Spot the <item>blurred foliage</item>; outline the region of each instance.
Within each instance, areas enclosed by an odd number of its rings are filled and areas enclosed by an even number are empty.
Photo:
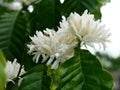
[[[109,71],[110,71],[113,76],[115,82],[114,89],[112,90],[119,90],[120,88],[119,84],[120,86],[120,56],[115,58],[106,53],[97,52],[96,54],[100,60],[104,68],[105,68]]]
[[[120,57],[114,58],[108,54],[105,54],[98,52],[96,54],[100,59],[103,64],[103,66],[107,69],[111,71],[119,71],[120,73]]]

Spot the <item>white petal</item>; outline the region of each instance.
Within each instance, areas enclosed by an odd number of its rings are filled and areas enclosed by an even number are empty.
[[[51,56],[46,65],[47,65],[47,66],[51,64],[54,59],[54,56]]]
[[[42,62],[43,63],[50,57],[44,54],[42,54],[43,59]]]
[[[51,69],[55,69],[58,68],[59,62],[59,60],[55,60],[51,68]]]

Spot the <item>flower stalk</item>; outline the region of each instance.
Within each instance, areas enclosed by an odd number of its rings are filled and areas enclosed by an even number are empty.
[[[58,67],[58,68],[54,70],[53,68],[52,70],[50,65],[48,68],[47,74],[51,79],[51,83],[50,90],[56,90],[59,85],[60,78],[59,80],[60,77],[59,75],[60,69],[60,67]]]

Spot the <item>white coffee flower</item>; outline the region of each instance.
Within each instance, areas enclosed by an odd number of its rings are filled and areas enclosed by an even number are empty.
[[[7,75],[7,80],[10,81],[14,81],[12,80],[16,78],[20,68],[20,64],[16,62],[18,61],[16,60],[15,58],[13,62],[9,61],[7,61],[5,71]],[[23,69],[22,67],[20,74],[21,75],[25,73],[24,67]]]
[[[106,26],[102,24],[99,20],[97,21],[94,20],[94,15],[90,14],[88,14],[87,10],[80,16],[79,14],[75,13],[71,13],[69,17],[68,16],[68,21],[70,25],[71,29],[72,27],[71,32],[76,36],[77,36],[81,43],[85,45],[86,46],[90,46],[94,48],[95,44],[98,44],[100,46],[102,45],[105,49],[106,43],[106,42],[110,42],[109,38],[111,34],[110,34],[109,30],[108,30],[104,27]]]
[[[1,6],[5,7],[10,10],[20,11],[23,7],[22,4],[22,2],[16,1],[9,3],[0,3]]]
[[[8,5],[8,9],[13,10],[18,10],[18,11],[22,9],[22,7],[23,7],[21,2],[13,2],[9,4]]]
[[[69,33],[66,33],[61,30],[58,30],[56,33],[54,30],[46,29],[47,30],[43,31],[45,33],[43,33],[40,31],[36,31],[36,35],[33,36],[35,37],[30,37],[32,41],[30,45],[28,45],[28,46],[30,50],[29,49],[28,53],[32,53],[34,55],[33,60],[37,62],[36,63],[38,62],[40,56],[44,57],[43,58],[42,62],[46,62],[47,60],[47,65],[51,65],[52,63],[52,67],[50,68],[55,69],[59,66],[60,61],[62,63],[71,58],[72,56],[73,58],[74,52],[74,48],[76,44],[75,39],[74,40],[70,37],[72,36],[67,34]]]

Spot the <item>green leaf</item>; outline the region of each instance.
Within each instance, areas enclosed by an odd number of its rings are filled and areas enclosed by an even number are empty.
[[[68,15],[72,12],[76,12],[80,14],[81,14],[85,11],[84,10],[88,9],[89,11],[90,12],[94,14],[96,19],[100,19],[101,18],[101,14],[100,10],[101,6],[105,4],[109,1],[111,0],[91,0],[93,1],[89,0],[65,0],[63,4],[62,5],[62,14],[66,16],[70,16]]]
[[[31,23],[30,27],[31,25],[31,32],[33,35],[35,31],[38,30],[43,30],[47,28],[56,28],[59,24],[60,19],[61,21],[60,8],[60,1],[58,0],[41,0],[41,2],[37,4],[34,5],[34,10],[32,14],[30,15],[30,19],[29,19]]]
[[[4,53],[7,58],[7,59],[11,60],[15,58],[17,58],[21,59],[22,54],[24,49],[25,40],[26,30],[26,23],[24,18],[23,13],[17,12],[17,11],[15,12],[11,12],[7,13],[7,12],[0,16],[0,48]]]
[[[0,64],[3,65],[4,68],[6,64],[6,60],[4,55],[0,49]]]
[[[47,73],[47,71],[46,67],[42,65],[39,65],[31,69],[23,79],[21,84],[19,88],[19,90],[49,90],[50,82],[50,78],[48,77],[46,71]]]
[[[59,82],[57,90],[112,90],[113,86],[113,79],[111,75],[106,71],[102,68],[101,64],[97,58],[88,51],[86,50],[79,50],[79,49],[78,47],[75,51],[75,56],[71,59],[65,62],[61,67],[59,74]]]
[[[6,63],[5,57],[4,56],[1,50],[0,53],[0,90],[4,90],[6,83],[6,75],[4,70]]]
[[[2,67],[0,63],[0,90],[4,90],[6,83],[6,76],[3,66]]]

